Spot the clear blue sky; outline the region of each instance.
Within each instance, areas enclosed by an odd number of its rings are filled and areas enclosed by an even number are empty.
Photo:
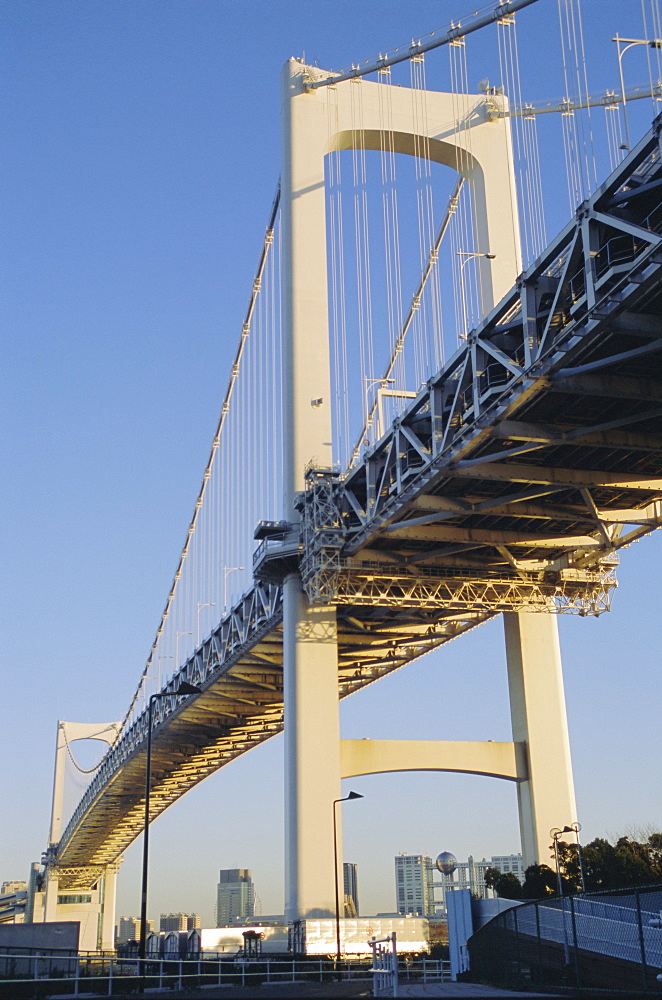
[[[98,721],[121,718],[142,669],[172,577],[206,460],[279,172],[279,71],[291,54],[331,69],[346,66],[440,28],[469,9],[461,0],[334,0],[237,3],[227,0],[4,1],[0,7],[2,38],[2,181],[3,478],[2,673],[0,880],[25,877],[47,842],[56,720]],[[656,535],[624,552],[612,612],[598,620],[562,619],[561,631],[580,823],[587,839],[649,824],[662,828],[660,777],[660,539]],[[219,867],[252,867],[265,912],[282,912],[281,740],[275,739],[206,781],[153,825],[150,911],[197,910],[210,925]],[[345,859],[357,862],[363,912],[394,908],[393,855],[399,851],[486,856],[519,850],[514,788],[494,780],[440,774],[368,777],[351,782],[366,798],[345,808]],[[351,699],[341,709],[345,737],[509,739],[502,626],[496,621]],[[556,0],[543,0],[518,16],[526,98],[561,97],[565,88],[553,55],[558,38]],[[584,0],[590,89],[618,85],[612,34],[642,37],[640,0]],[[138,842],[128,853],[120,876],[118,915],[138,912]],[[545,155],[549,236],[567,221],[567,195]],[[469,44],[470,80],[496,79],[493,33]],[[629,84],[646,81],[642,49],[625,56]],[[649,101],[632,110],[632,131],[641,133],[652,115]],[[428,81],[447,61],[428,59]]]

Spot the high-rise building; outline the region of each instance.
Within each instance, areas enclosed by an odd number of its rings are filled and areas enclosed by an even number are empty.
[[[11,880],[3,882],[0,888],[0,895],[10,894],[27,890],[27,882],[23,880]]]
[[[118,925],[116,925],[116,944],[122,944],[128,941],[138,941],[140,938],[140,930],[141,922],[139,918],[133,917],[120,917]],[[155,923],[151,920],[147,920],[147,933],[153,931]]]
[[[513,873],[523,884],[525,877],[525,873],[523,861],[521,853],[502,856],[492,856],[490,866],[498,868],[502,874]]]
[[[160,931],[164,932],[193,930],[200,927],[200,920],[199,915],[194,913],[191,914],[181,913],[160,914]]]
[[[396,893],[396,904],[398,913],[402,915],[423,916],[433,916],[435,911],[434,900],[433,875],[433,863],[430,857],[422,855],[410,855],[402,854],[395,857]]]
[[[485,884],[485,873],[488,868],[496,868],[503,873],[513,873],[522,883],[524,879],[524,868],[521,854],[500,856],[492,856],[490,860],[484,859],[477,861],[471,856],[464,862],[457,862],[455,871],[451,876],[441,874],[441,881],[436,885],[441,888],[442,896],[441,901],[445,908],[446,892],[456,889],[468,888],[475,898],[485,898],[491,894]]]
[[[255,906],[255,894],[251,869],[232,869],[228,870],[220,870],[220,878],[217,890],[217,926],[221,927],[229,925],[243,918],[254,916]]]
[[[360,916],[359,910],[358,887],[358,864],[343,862],[343,875],[345,906],[345,916]],[[353,909],[353,913],[347,913],[347,910]]]

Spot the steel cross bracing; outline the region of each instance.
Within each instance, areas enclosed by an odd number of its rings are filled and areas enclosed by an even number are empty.
[[[430,379],[381,441],[344,477],[311,468],[300,505],[303,519],[302,578],[311,602],[503,611],[533,610],[598,614],[609,606],[609,591],[615,584],[616,550],[662,524],[662,291],[662,175],[658,117],[653,129],[599,190],[580,207],[575,217],[437,375]]]
[[[311,600],[338,604],[339,691],[341,698],[506,609],[598,613],[608,606],[618,549],[662,524],[662,177],[658,118],[653,128],[529,270],[436,377],[430,379],[381,441],[344,478],[326,470],[309,470],[307,491],[300,496],[301,526],[263,524],[254,563],[256,583],[168,684],[173,691],[183,679],[202,687],[200,696],[162,698],[154,705],[152,817],[209,774],[283,728],[281,579],[298,566]],[[109,752],[48,861],[64,888],[92,884],[141,832],[143,825],[146,711]]]

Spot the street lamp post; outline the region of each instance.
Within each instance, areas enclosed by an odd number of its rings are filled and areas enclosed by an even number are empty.
[[[553,828],[550,832],[550,836],[552,836],[553,840],[554,853],[557,879],[558,892],[559,896],[563,896],[563,887],[560,871],[558,849],[558,840],[564,831],[559,828]]]
[[[582,853],[579,835],[582,825],[575,821],[574,823],[567,825],[563,828],[563,833],[574,833],[576,837],[577,845],[581,887],[583,893],[586,891],[583,864]]]
[[[224,567],[223,570],[224,574],[223,593],[223,611],[225,615],[227,608],[227,578],[230,573],[234,571],[239,571],[244,570],[244,566],[233,566],[231,567]]]
[[[565,831],[558,828],[554,828],[550,831],[550,835],[553,838],[558,890],[561,901],[563,927],[564,947],[564,956],[565,964],[569,965],[569,947],[567,930],[565,916],[565,901],[559,863],[558,846],[558,839]]]
[[[200,693],[201,688],[182,680],[176,690],[169,692],[157,692],[150,697],[148,707],[145,782],[145,804],[143,845],[142,876],[140,924],[139,958],[144,962],[146,954],[147,895],[150,807],[151,763],[152,725],[153,704],[156,700],[172,695],[187,695]],[[144,963],[141,968],[144,972]]]
[[[459,271],[461,300],[463,314],[462,319],[465,332],[460,335],[461,339],[466,339],[467,335],[466,331],[467,323],[467,311],[465,287],[463,271],[465,266],[470,260],[478,258],[483,258],[491,260],[495,259],[496,254],[485,252],[456,251],[456,255],[462,258]]]
[[[176,671],[180,666],[178,649],[179,651],[179,642],[181,637],[185,635],[193,635],[192,631],[176,631],[176,651],[175,658],[176,662],[175,667]]]
[[[337,811],[336,806],[341,802],[363,798],[362,794],[350,791],[347,796],[337,799],[333,801],[333,829],[334,851],[335,898],[336,920],[337,964],[341,958],[340,927],[340,913],[339,890],[337,838]]]
[[[622,63],[622,58],[626,51],[631,48],[638,45],[646,45],[652,48],[662,48],[662,39],[637,39],[623,38],[617,34],[612,40],[617,43],[617,53],[622,102],[623,106],[623,116],[625,128],[626,142],[625,146],[620,146],[628,151],[631,147],[628,118],[627,115],[627,104]],[[622,49],[621,48],[621,43],[626,43]]]
[[[376,401],[377,405],[377,440],[381,438],[383,431],[383,410],[381,390],[388,384],[393,384],[396,380],[392,378],[364,378],[366,403],[366,424],[368,419],[368,403],[367,399],[369,391],[373,385],[378,385]]]
[[[162,678],[161,661],[164,659],[171,658],[169,659],[175,658],[171,655],[159,655],[157,659],[158,667],[158,684],[160,688],[162,682]]]
[[[196,645],[199,646],[200,644],[200,612],[203,608],[208,607],[214,607],[216,602],[208,602],[202,603],[198,602],[197,605],[197,641]]]

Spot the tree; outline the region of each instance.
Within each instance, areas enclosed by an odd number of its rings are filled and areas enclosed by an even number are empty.
[[[516,875],[512,873],[503,873],[497,868],[491,867],[485,870],[485,884],[488,888],[492,888],[499,897],[509,899],[520,899],[522,895],[522,885]]]
[[[579,852],[577,844],[558,840],[557,847],[563,895],[580,892],[582,888],[581,871]],[[554,857],[554,845],[549,850]],[[582,858],[585,868],[585,856],[583,852]]]
[[[623,835],[613,844],[604,838],[597,838],[581,848],[586,890],[591,891],[633,887],[646,884],[653,884],[662,880],[662,833],[652,832],[643,843]],[[581,890],[578,845],[558,841],[559,866],[565,892],[576,892]]]
[[[557,893],[557,876],[546,864],[535,864],[526,868],[525,875],[525,880],[522,890],[522,898],[529,899],[540,899],[553,894]]]
[[[485,870],[484,877],[484,881],[487,888],[495,889],[498,881],[502,874],[498,868],[494,867],[489,867]]]

